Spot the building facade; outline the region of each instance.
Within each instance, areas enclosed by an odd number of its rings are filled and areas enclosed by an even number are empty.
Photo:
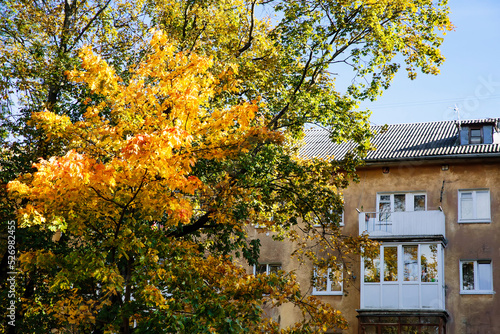
[[[274,242],[266,235],[254,233],[262,242],[260,272],[278,269],[296,270],[304,290],[315,295],[339,309],[350,323],[350,328],[344,333],[431,333],[435,334],[454,333],[500,333],[500,298],[496,293],[500,288],[500,119],[483,119],[458,122],[451,121],[389,125],[387,129],[373,128],[378,133],[372,141],[377,148],[365,158],[366,165],[358,169],[360,183],[352,183],[344,192],[344,212],[342,229],[344,234],[368,234],[370,238],[380,242],[379,253],[372,258],[356,259],[351,282],[348,286],[345,279],[334,283],[330,277],[312,287],[310,269],[301,267],[287,256],[292,252],[291,245]],[[350,149],[349,143],[338,145],[330,143],[326,130],[308,130],[301,154],[309,156],[342,158]],[[293,322],[298,314],[292,309],[282,309],[270,315],[277,318],[284,325]]]

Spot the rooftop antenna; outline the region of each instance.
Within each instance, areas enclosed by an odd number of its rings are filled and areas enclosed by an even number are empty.
[[[458,106],[455,103],[455,105],[454,109],[453,109],[456,114],[457,112],[458,122],[458,127],[460,132],[461,128],[461,125],[460,114]]]

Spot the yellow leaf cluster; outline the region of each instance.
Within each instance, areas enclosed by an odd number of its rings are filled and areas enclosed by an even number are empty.
[[[86,99],[87,109],[81,120],[72,123],[69,118],[46,111],[33,114],[32,121],[52,137],[61,137],[66,139],[68,151],[64,156],[41,160],[33,166],[38,170],[28,182],[12,181],[8,186],[10,192],[29,199],[31,204],[18,212],[26,224],[42,224],[50,221],[52,228],[66,228],[77,235],[84,234],[84,224],[93,223],[101,229],[116,230],[125,219],[160,219],[165,212],[169,217],[171,224],[188,223],[193,213],[192,194],[208,191],[200,180],[191,174],[192,168],[198,159],[226,159],[249,150],[256,142],[281,140],[281,135],[264,129],[256,120],[258,101],[213,109],[207,104],[220,87],[219,82],[208,70],[213,65],[211,59],[194,54],[176,53],[176,47],[162,32],[154,32],[150,44],[152,51],[141,63],[130,69],[131,78],[125,83],[108,64],[88,47],[81,49],[82,67],[66,73],[71,80],[88,85],[92,92],[104,98],[98,102]],[[237,67],[230,63],[223,78],[225,85],[238,85],[232,74],[237,73]]]

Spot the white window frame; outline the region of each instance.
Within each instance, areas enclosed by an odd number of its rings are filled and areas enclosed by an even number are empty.
[[[280,263],[274,262],[270,262],[272,263],[259,263],[258,265],[266,265],[266,269],[265,273],[267,276],[270,272],[270,267],[273,266],[278,266],[281,268],[278,270],[282,270],[282,264]],[[253,274],[254,276],[258,274],[256,274],[257,265],[255,265],[253,267]]]
[[[493,265],[491,260],[464,260],[460,260],[459,264],[460,280],[460,294],[494,294],[493,283]],[[479,279],[478,262],[482,261],[487,262],[489,261],[490,269],[490,274],[489,280],[491,284],[491,290],[479,290]],[[474,267],[473,266],[474,274],[474,290],[463,290],[463,269],[462,265],[465,263],[473,263]]]
[[[402,212],[414,212],[414,197],[420,195],[424,195],[425,197],[424,211],[427,211],[427,196],[426,192],[412,191],[404,191],[402,192],[383,192],[377,193],[376,210],[379,213],[380,196],[390,196],[390,212],[395,212],[394,201],[394,195],[405,195],[405,211]]]
[[[340,282],[336,282],[340,284],[340,291],[335,290],[335,291],[331,290],[331,286],[333,282],[331,278],[331,268],[328,268],[326,273],[323,275],[326,275],[327,280],[326,285],[326,291],[318,291],[315,285],[313,288],[312,294],[315,295],[343,295],[343,269],[341,272],[340,278]],[[316,269],[314,273],[315,278],[317,276]]]
[[[458,223],[491,223],[491,195],[489,189],[459,189],[458,192]],[[488,195],[489,214],[489,218],[477,218],[477,192],[486,192]],[[463,193],[472,193],[473,211],[473,217],[475,218],[469,219],[462,219],[461,215],[462,205],[461,197]]]

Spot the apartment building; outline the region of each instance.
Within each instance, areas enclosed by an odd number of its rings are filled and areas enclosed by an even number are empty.
[[[390,125],[383,131],[382,127],[374,127],[376,134],[373,142],[377,149],[369,153],[365,160],[366,164],[358,170],[360,182],[351,184],[344,193],[343,234],[368,234],[370,238],[380,242],[379,254],[372,258],[356,259],[350,285],[343,281],[336,282],[330,277],[312,287],[310,268],[299,267],[289,256],[292,245],[274,242],[264,234],[252,235],[261,239],[261,264],[256,271],[271,271],[281,267],[286,270],[296,269],[304,291],[315,294],[341,311],[350,323],[350,328],[343,333],[431,333],[435,334],[454,333],[500,333],[500,297],[496,294],[500,287],[500,118],[478,120],[448,121]],[[301,155],[308,156],[342,158],[351,147],[348,143],[339,145],[331,143],[325,130],[311,129],[307,133]],[[295,320],[297,313],[292,309],[283,309],[269,315],[278,318],[285,325]]]

